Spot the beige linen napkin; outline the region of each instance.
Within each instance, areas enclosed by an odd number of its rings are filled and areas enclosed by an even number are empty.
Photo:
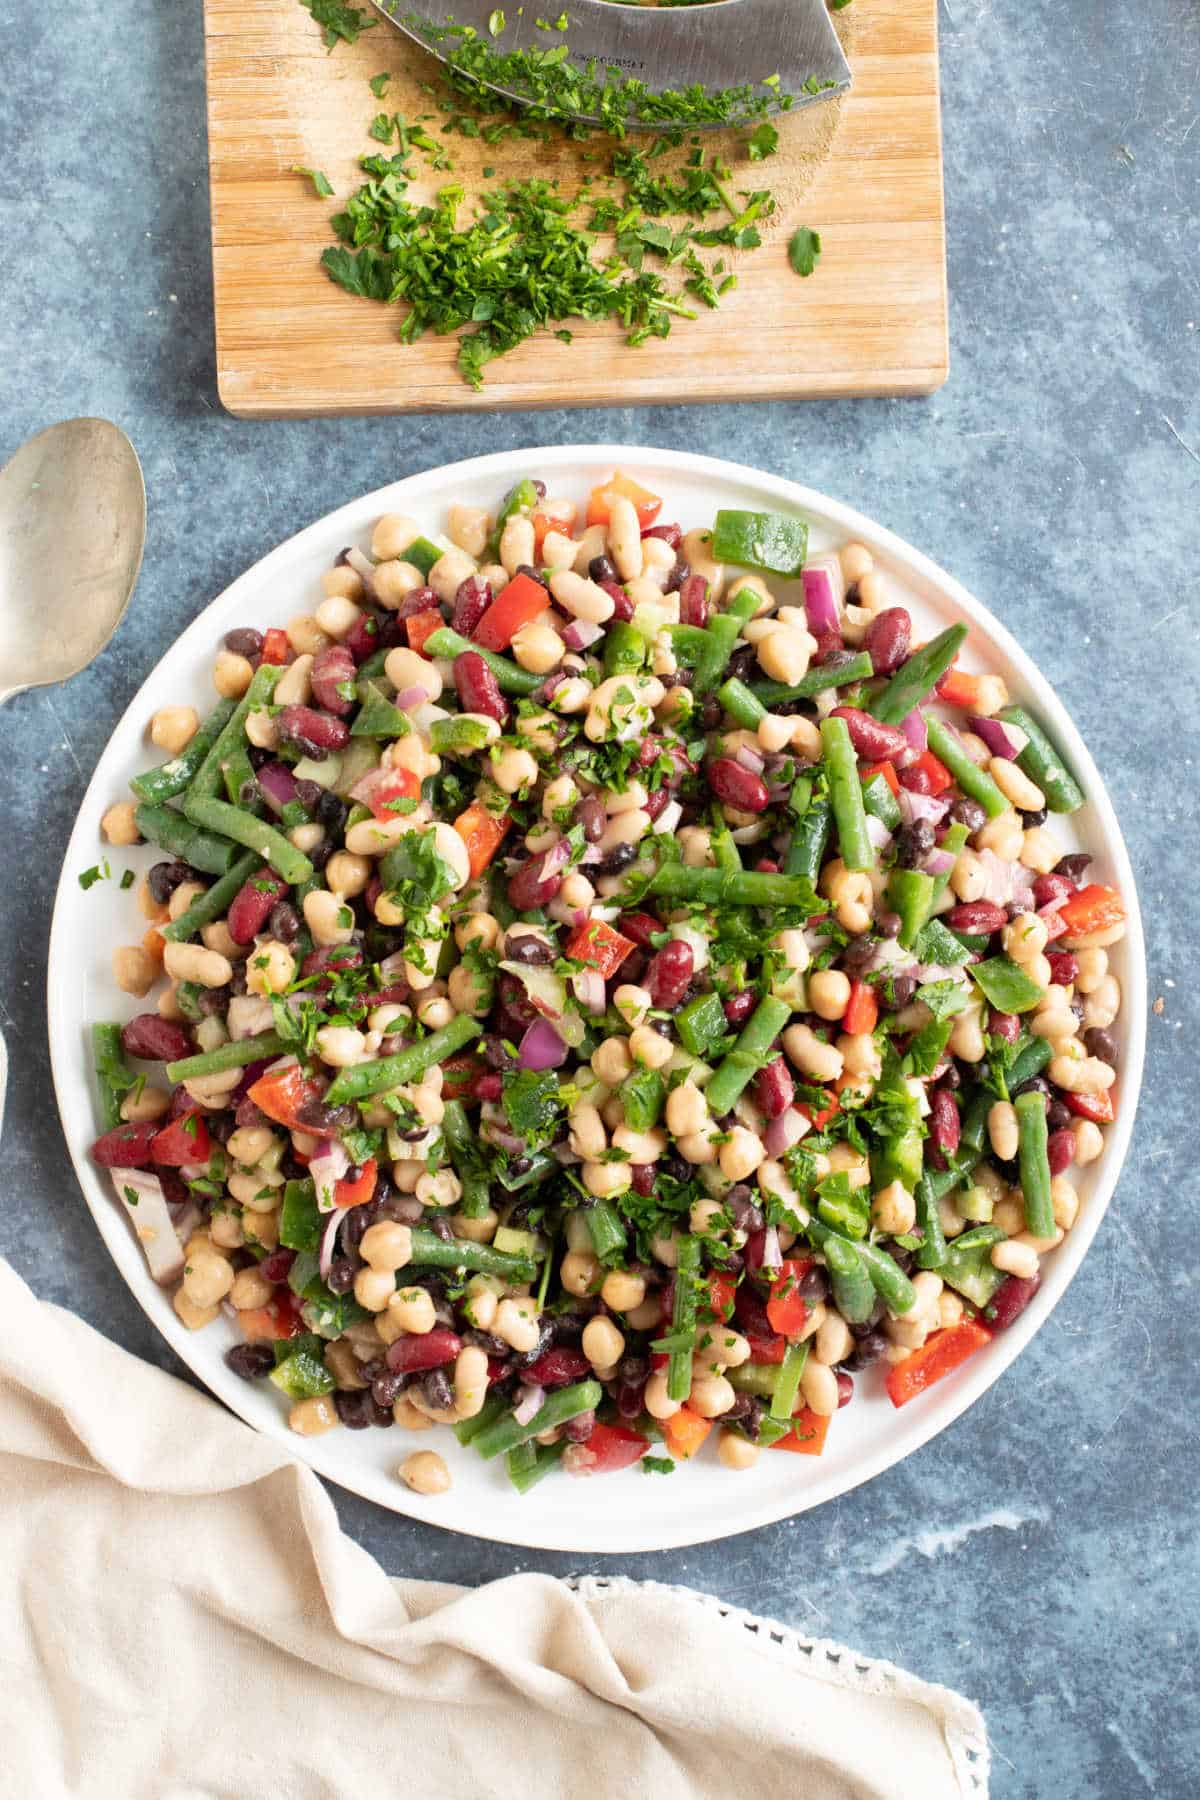
[[[0,1263],[0,1712],[2,1791],[47,1800],[63,1795],[145,1800],[327,1800],[415,1794],[428,1800],[695,1800],[738,1795],[760,1800],[983,1800],[988,1754],[979,1712],[955,1693],[680,1589],[601,1578],[569,1584],[531,1573],[472,1590],[390,1578],[339,1527],[332,1503],[314,1474],[203,1395],[118,1349],[70,1314],[37,1301],[11,1269]]]

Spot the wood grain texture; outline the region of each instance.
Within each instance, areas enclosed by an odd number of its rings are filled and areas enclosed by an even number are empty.
[[[399,311],[356,298],[333,286],[318,265],[338,201],[318,201],[293,166],[322,168],[342,199],[360,182],[356,158],[371,147],[366,128],[380,106],[413,116],[433,110],[419,85],[437,66],[384,24],[326,56],[317,28],[295,0],[204,0],[218,388],[223,405],[240,417],[272,417],[440,410],[928,393],[948,372],[944,228],[935,0],[856,0],[848,43],[855,87],[839,108],[813,106],[782,120],[780,153],[767,164],[738,163],[736,133],[705,134],[705,143],[734,164],[732,187],[770,186],[781,202],[762,248],[736,258],[739,285],[718,311],[678,322],[670,337],[629,350],[617,325],[573,323],[570,346],[542,334],[489,366],[482,393],[467,388],[455,366],[456,339],[427,336],[407,347],[396,340]],[[422,199],[450,180],[483,187],[485,164],[498,182],[537,173],[573,191],[589,170],[578,145],[515,140],[492,146],[454,136],[445,140],[454,170],[428,176]],[[787,266],[786,239],[799,222],[820,230],[824,250],[816,276],[802,281]],[[366,80],[386,68],[394,77],[383,102],[373,98]]]

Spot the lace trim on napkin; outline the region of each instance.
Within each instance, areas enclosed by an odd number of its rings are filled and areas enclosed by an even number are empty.
[[[886,1661],[874,1660],[833,1641],[809,1638],[780,1623],[727,1604],[715,1596],[676,1585],[614,1577],[588,1575],[567,1577],[564,1583],[585,1600],[643,1588],[679,1596],[717,1613],[721,1618],[753,1635],[757,1649],[791,1663],[802,1663],[807,1673],[836,1687],[918,1703],[939,1717],[950,1756],[964,1800],[986,1800],[990,1775],[990,1752],[979,1709],[950,1689],[924,1681]]]

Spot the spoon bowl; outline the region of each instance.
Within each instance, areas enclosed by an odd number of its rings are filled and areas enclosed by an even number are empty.
[[[63,681],[83,669],[107,644],[125,612],[141,567],[146,521],[145,487],[137,455],[125,434],[108,420],[86,417],[60,422],[27,440],[0,471],[0,704],[25,689]]]

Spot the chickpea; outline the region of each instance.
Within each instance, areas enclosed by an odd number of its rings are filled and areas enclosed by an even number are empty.
[[[212,1244],[217,1248],[223,1250],[231,1250],[243,1247],[246,1241],[242,1220],[236,1210],[214,1210],[210,1220],[210,1233]],[[239,1279],[235,1277],[235,1289]]]
[[[492,1327],[492,1333],[520,1354],[526,1354],[536,1348],[541,1336],[539,1317],[533,1302],[527,1298],[522,1299],[507,1297],[500,1301]]]
[[[202,884],[195,882],[183,882],[173,891],[168,902],[168,911],[172,922],[182,916],[199,896],[206,891]]]
[[[705,1129],[709,1122],[709,1110],[703,1092],[690,1081],[686,1081],[672,1091],[668,1097],[666,1107],[666,1119],[669,1130],[677,1138],[691,1137]]]
[[[272,1297],[274,1289],[271,1283],[263,1276],[258,1267],[242,1269],[235,1276],[229,1292],[230,1303],[237,1310],[251,1310],[266,1305]]]
[[[614,1311],[625,1313],[631,1311],[642,1304],[646,1297],[646,1281],[642,1275],[633,1271],[612,1270],[607,1273],[600,1291],[601,1297],[605,1304]]]
[[[628,1040],[628,1046],[631,1056],[639,1065],[653,1069],[660,1069],[668,1063],[674,1053],[670,1041],[648,1025],[639,1025],[634,1028]]]
[[[216,1305],[229,1294],[234,1282],[234,1271],[226,1258],[211,1250],[198,1249],[190,1255],[184,1270],[183,1285],[190,1301],[201,1309]]]
[[[355,1278],[354,1287],[355,1300],[369,1312],[380,1313],[386,1308],[395,1289],[395,1280],[392,1272],[367,1266],[359,1270]]]
[[[380,1221],[370,1226],[364,1234],[360,1246],[360,1252],[364,1261],[373,1268],[393,1275],[399,1269],[406,1266],[412,1260],[412,1234],[409,1226],[389,1221]]]
[[[990,820],[974,834],[974,843],[980,849],[989,848],[1003,860],[1012,861],[1018,859],[1024,838],[1024,829],[1016,813],[1012,811],[1008,811]]]
[[[836,1046],[841,1055],[845,1072],[854,1077],[874,1081],[879,1079],[882,1071],[882,1054],[870,1033],[841,1034]]]
[[[1047,926],[1037,913],[1019,914],[1002,929],[1002,941],[1004,949],[1011,959],[1019,964],[1026,965],[1043,952],[1048,940]]]
[[[817,643],[805,629],[786,625],[777,625],[760,639],[756,648],[757,661],[767,676],[790,686],[799,682],[807,672]]]
[[[249,659],[222,648],[215,658],[213,675],[214,685],[221,697],[240,699],[245,693],[253,677],[254,669]]]
[[[346,564],[339,564],[323,572],[320,579],[323,593],[330,598],[344,598],[355,601],[362,597],[364,590],[362,578],[357,571]]]
[[[725,1376],[717,1373],[713,1373],[694,1378],[688,1401],[690,1408],[702,1417],[711,1419],[719,1417],[731,1410],[736,1400],[736,1392]]]
[[[590,1320],[584,1329],[581,1340],[583,1352],[595,1368],[610,1368],[617,1364],[624,1352],[626,1340],[621,1331],[606,1317],[599,1315]]]
[[[630,1164],[620,1162],[606,1163],[585,1163],[581,1167],[581,1178],[586,1191],[597,1198],[614,1198],[629,1191],[632,1181],[632,1173]]]
[[[484,1214],[472,1218],[458,1217],[451,1224],[456,1237],[470,1241],[482,1243],[490,1242],[494,1237],[499,1225],[499,1215],[490,1207]]]
[[[431,1428],[434,1421],[416,1408],[408,1396],[401,1394],[392,1405],[394,1423],[402,1429],[413,1431],[423,1431]]]
[[[755,1466],[759,1456],[759,1447],[733,1429],[723,1429],[718,1438],[718,1459],[723,1466],[732,1470],[742,1471]]]
[[[105,838],[110,844],[123,847],[139,843],[142,839],[136,823],[136,806],[130,802],[121,802],[113,805],[104,814],[101,821],[101,830]]]
[[[176,1314],[189,1330],[198,1330],[211,1323],[220,1315],[220,1304],[201,1307],[191,1300],[184,1286],[181,1285],[176,1291],[171,1302]]]
[[[178,1001],[178,987],[174,984],[170,984],[159,996],[156,1004],[159,1015],[173,1022],[182,1022],[184,1015]]]
[[[1099,1159],[1104,1147],[1104,1138],[1099,1126],[1092,1121],[1077,1119],[1071,1127],[1075,1142],[1074,1162],[1081,1168]]]
[[[1035,873],[1047,873],[1055,867],[1060,857],[1060,848],[1052,834],[1043,827],[1033,827],[1025,830],[1019,858],[1021,864]]]
[[[613,997],[613,1005],[632,1028],[645,1023],[652,1006],[652,999],[648,990],[636,984],[623,984],[615,990]]]
[[[491,776],[496,785],[506,794],[515,795],[533,785],[538,777],[538,766],[535,759],[527,749],[513,747],[506,747],[492,754],[491,765]]]
[[[891,1235],[901,1235],[912,1230],[916,1218],[915,1199],[899,1180],[894,1180],[875,1193],[871,1207],[872,1222],[879,1229]]]
[[[983,896],[987,885],[987,867],[975,851],[965,847],[959,854],[950,875],[949,884],[956,897],[964,903],[974,902]]]
[[[646,1383],[643,1399],[645,1409],[653,1419],[662,1421],[674,1416],[680,1409],[682,1402],[670,1398],[667,1392],[667,1375],[665,1369],[653,1372]]]
[[[151,741],[172,756],[177,756],[187,747],[199,727],[199,716],[195,708],[188,706],[174,706],[160,709],[151,718],[149,732]]]
[[[624,1152],[631,1165],[641,1165],[652,1164],[665,1154],[667,1147],[667,1134],[658,1127],[642,1132],[622,1124],[613,1131],[613,1148]]]
[[[617,1088],[628,1078],[633,1066],[628,1040],[620,1037],[610,1037],[602,1042],[592,1054],[591,1067],[598,1080],[611,1088]]]
[[[207,988],[220,988],[226,986],[232,978],[233,968],[228,958],[218,952],[189,943],[167,943],[164,952],[164,966],[168,974],[177,981],[191,981]]]
[[[231,937],[226,920],[215,920],[203,926],[200,933],[202,943],[208,949],[215,951],[226,958],[231,964],[245,959],[249,953],[248,947],[238,943]]]
[[[484,509],[462,503],[454,503],[447,510],[447,533],[452,543],[476,561],[485,553],[491,530],[491,519]]]
[[[844,1014],[850,998],[850,980],[841,970],[819,970],[808,978],[807,987],[809,1008],[821,1018],[831,1021],[840,1020]]]
[[[817,1361],[831,1367],[841,1363],[851,1354],[854,1344],[854,1339],[843,1317],[835,1310],[827,1309],[825,1316],[814,1337],[813,1350]]]
[[[125,992],[140,998],[145,996],[158,980],[160,971],[156,961],[142,946],[124,946],[114,951],[112,958],[113,975],[117,986]]]
[[[847,870],[841,858],[835,858],[828,863],[822,872],[819,885],[821,893],[833,903],[838,923],[851,933],[857,935],[867,931],[874,915],[875,896],[871,880],[867,874]]]
[[[314,889],[305,895],[302,905],[303,914],[315,942],[322,947],[348,943],[353,935],[354,925],[352,912],[336,895],[324,889]]]
[[[399,1479],[413,1492],[427,1496],[437,1495],[448,1491],[451,1485],[451,1476],[445,1461],[438,1453],[431,1451],[413,1453],[399,1465],[397,1472]]]
[[[139,1092],[132,1088],[123,1098],[120,1109],[120,1115],[123,1121],[132,1123],[151,1122],[164,1116],[170,1105],[170,1094],[165,1090],[148,1084]]]
[[[1077,953],[1078,971],[1074,985],[1078,993],[1086,996],[1094,992],[1100,985],[1108,973],[1108,957],[1105,949],[1098,947],[1087,947]]]
[[[954,1017],[949,1046],[950,1051],[961,1060],[973,1063],[981,1062],[986,1054],[986,1045],[983,1032],[981,1007],[971,1004]]]
[[[278,1141],[269,1126],[244,1126],[236,1129],[228,1139],[226,1147],[231,1157],[245,1167],[251,1168],[264,1158]]]
[[[754,1174],[765,1159],[765,1151],[759,1138],[741,1126],[736,1126],[728,1135],[718,1152],[718,1162],[722,1174],[731,1182],[744,1181]]]

